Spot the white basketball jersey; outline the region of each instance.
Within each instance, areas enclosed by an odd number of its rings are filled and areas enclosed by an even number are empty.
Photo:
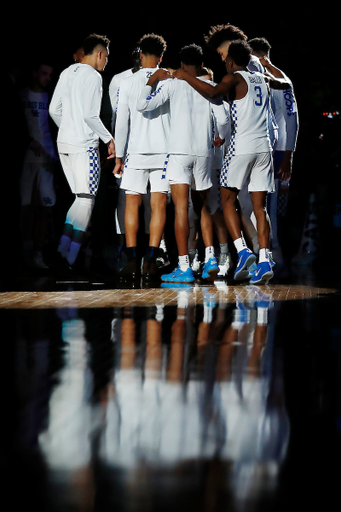
[[[255,72],[237,71],[244,79],[248,86],[248,91],[244,98],[233,101],[230,111],[232,126],[232,132],[230,140],[229,151],[231,155],[261,153],[271,151],[271,147],[268,122],[269,118],[269,93],[267,85],[262,74]]]

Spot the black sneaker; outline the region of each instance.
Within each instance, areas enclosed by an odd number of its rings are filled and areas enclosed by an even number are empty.
[[[165,251],[161,248],[159,248],[158,251],[158,255],[156,259],[156,267],[159,271],[160,270],[170,265],[169,257],[167,251]]]
[[[139,278],[139,270],[136,263],[136,260],[131,260],[126,263],[124,267],[117,272],[117,277],[121,280],[135,280]]]

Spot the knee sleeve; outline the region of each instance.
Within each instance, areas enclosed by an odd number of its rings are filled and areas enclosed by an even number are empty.
[[[77,195],[74,202],[71,206],[67,214],[66,223],[73,225],[73,229],[85,232],[88,226],[94,204],[94,197],[86,195]]]

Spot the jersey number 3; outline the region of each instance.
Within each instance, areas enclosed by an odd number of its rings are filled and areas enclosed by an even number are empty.
[[[260,86],[255,86],[254,89],[255,90],[257,99],[255,101],[255,105],[257,106],[261,106],[262,104],[262,91]]]

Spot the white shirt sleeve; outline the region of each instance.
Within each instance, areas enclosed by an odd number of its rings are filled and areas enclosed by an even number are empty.
[[[286,126],[287,138],[286,150],[294,151],[296,146],[296,142],[297,138],[299,125],[298,116],[297,103],[292,86],[291,88],[283,92],[283,98],[285,103],[285,107],[284,111]]]
[[[164,104],[168,100],[170,96],[169,88],[168,84],[171,82],[168,80],[158,84],[156,90],[152,93],[152,87],[147,85],[142,89],[141,93],[137,102],[137,110],[142,113],[142,112],[151,111],[159,107]]]
[[[128,138],[129,129],[130,113],[126,91],[126,89],[122,83],[120,90],[120,99],[117,105],[116,119],[115,128],[115,142],[116,158],[123,158]]]
[[[60,76],[55,88],[50,104],[49,109],[49,113],[51,117],[59,129],[61,123],[62,117],[62,94],[65,75],[64,71]]]
[[[98,73],[98,78],[96,75],[88,79],[84,88],[83,104],[84,120],[87,124],[99,137],[104,143],[109,143],[112,138],[111,134],[105,127],[100,118],[100,113],[102,97],[102,78]]]
[[[230,116],[228,110],[223,102],[219,105],[212,103],[211,105],[213,114],[216,120],[218,133],[220,138],[227,140],[230,138],[231,130]]]

